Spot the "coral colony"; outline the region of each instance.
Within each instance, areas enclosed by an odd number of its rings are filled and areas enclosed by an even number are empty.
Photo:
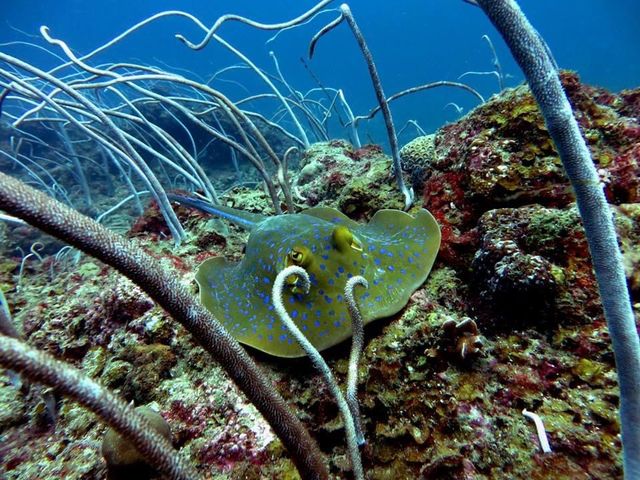
[[[490,18],[525,74],[527,83],[504,89],[504,75],[488,35],[500,92],[486,100],[467,83],[441,81],[387,96],[354,10],[325,0],[295,18],[271,25],[235,15],[221,16],[211,27],[186,12],[164,11],[141,22],[94,51],[78,55],[45,26],[39,33],[64,63],[48,71],[0,51],[0,366],[0,476],[7,479],[242,478],[304,479],[599,478],[640,478],[640,359],[635,322],[640,294],[640,89],[612,93],[582,84],[576,73],[558,70],[550,51],[513,0],[465,0]],[[355,116],[341,89],[322,85],[304,94],[288,85],[273,54],[275,74],[266,74],[219,32],[227,20],[278,33],[312,21],[321,12],[335,17],[310,38],[309,57],[323,48],[323,39],[338,28],[349,30],[367,65],[378,104],[365,115]],[[199,50],[214,42],[233,53],[268,89],[240,101],[189,76],[139,64],[98,64],[94,56],[170,15],[182,17],[203,31],[199,40],[175,36],[187,48]],[[462,89],[480,102],[468,115],[428,135],[413,121],[399,131],[421,133],[400,148],[391,108],[403,97],[439,87]],[[377,145],[362,145],[363,126],[380,111],[384,119],[391,155]],[[252,110],[255,101],[277,101],[279,114],[269,117]],[[209,159],[228,155],[230,163],[213,171]]]

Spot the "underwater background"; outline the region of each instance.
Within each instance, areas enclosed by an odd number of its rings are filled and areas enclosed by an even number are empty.
[[[481,12],[470,10],[463,1],[430,0],[382,1],[356,0],[349,5],[356,12],[381,74],[387,95],[415,85],[440,80],[455,80],[466,71],[491,71],[492,56],[481,35],[488,34],[494,43],[510,87],[516,85],[524,79],[504,44]],[[635,86],[640,75],[640,5],[635,0],[619,0],[612,4],[603,0],[554,2],[550,1],[525,0],[521,4],[527,15],[549,44],[559,65],[577,71],[587,83],[617,90]],[[194,14],[206,24],[228,11],[267,22],[290,17],[310,7],[313,3],[289,0],[224,2],[148,0],[132,2],[113,0],[97,2],[62,0],[54,3],[43,0],[5,0],[1,14],[0,43],[27,39],[13,27],[37,38],[40,25],[49,25],[53,36],[63,39],[79,53],[87,53],[146,17],[163,10],[182,10]],[[168,18],[148,26],[125,41],[104,52],[96,60],[105,62],[137,59],[145,63],[186,69],[206,79],[219,69],[238,62],[227,51],[212,45],[203,51],[190,51],[172,37],[176,32],[198,38],[199,32],[187,20]],[[300,91],[317,86],[299,60],[306,57],[309,38],[333,14],[325,13],[308,26],[293,30],[266,44],[273,34],[231,23],[224,26],[224,31],[234,45],[263,68],[270,69],[273,64],[267,53],[274,50],[286,79]],[[324,39],[309,66],[324,84],[343,88],[354,112],[364,112],[376,105],[366,68],[347,30],[339,29]],[[455,90],[445,89],[421,94],[395,104],[394,113],[400,126],[414,118],[428,133],[458,116],[448,102],[455,102],[467,111],[475,105],[473,97]],[[225,77],[224,89],[230,97],[245,95],[231,81],[239,81],[251,92],[262,87],[254,75],[236,71]],[[21,45],[2,47],[44,67],[55,66],[56,60],[49,55]],[[494,76],[466,77],[485,97],[496,91],[496,81]],[[385,141],[383,126],[376,123],[372,129],[377,142]]]
[[[267,23],[292,19],[316,5],[310,1],[3,0],[0,16],[0,172],[18,178],[132,241],[158,261],[157,267],[201,300],[246,349],[318,443],[333,478],[354,478],[341,416],[330,389],[279,322],[267,346],[255,319],[273,318],[270,292],[277,270],[293,262],[294,254],[331,248],[303,229],[311,215],[348,245],[357,270],[362,250],[383,270],[358,297],[367,323],[363,356],[358,369],[359,406],[366,443],[360,450],[367,479],[623,479],[616,374],[609,336],[575,199],[540,112],[509,50],[481,10],[462,0],[348,1],[374,58],[387,96],[414,86],[443,80],[465,83],[411,94],[390,103],[401,149],[403,179],[416,195],[408,212],[394,172],[387,132],[381,113],[352,129],[347,114],[365,115],[378,104],[365,61],[350,30],[343,24],[323,35],[309,59],[309,40],[339,13],[334,1],[306,24],[276,33],[229,21],[217,33],[262,69],[290,102],[300,101],[300,129],[277,100],[252,96],[272,93],[261,78],[216,41],[194,51],[175,38],[176,33],[198,42],[203,32],[183,17],[155,20],[86,62],[94,68],[130,63],[118,73],[132,76],[148,66],[218,90],[251,117],[218,115],[222,101],[197,88],[170,81],[131,81],[148,92],[129,86],[80,90],[85,101],[114,118],[114,130],[67,94],[56,96],[60,109],[29,110],[54,90],[51,81],[27,71],[18,61],[49,71],[68,60],[62,48],[45,41],[39,31],[44,24],[80,58],[153,14],[166,10],[188,11],[207,25],[229,12]],[[193,336],[132,282],[110,267],[12,218],[0,220],[0,330],[64,361],[129,402],[160,413],[159,426],[183,458],[205,479],[300,479],[288,452],[266,421]],[[561,70],[560,78],[590,150],[614,216],[636,323],[640,318],[640,4],[637,0],[519,1],[519,5],[547,43]],[[52,389],[25,380],[9,369],[0,373],[0,480],[161,478],[139,456],[122,466],[105,453],[105,443],[119,445],[95,415]],[[340,288],[301,297],[297,278],[287,299],[296,316],[342,386],[347,383],[351,327]],[[343,267],[327,252],[312,281],[334,286],[345,279]],[[169,194],[168,210],[148,189],[133,154],[157,176],[161,192]],[[68,67],[55,74],[66,84],[98,81],[81,68]],[[227,208],[215,219],[192,198],[194,194]],[[144,95],[179,99],[197,119],[175,106]],[[542,436],[524,410],[540,415],[544,423]],[[247,159],[252,153],[264,162],[264,175]],[[211,132],[241,144],[234,149]],[[63,110],[78,123],[62,122]]]

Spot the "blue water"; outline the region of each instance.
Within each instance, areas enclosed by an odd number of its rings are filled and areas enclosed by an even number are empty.
[[[517,85],[523,78],[498,35],[479,9],[459,0],[408,0],[402,1],[354,0],[349,3],[373,52],[387,95],[408,87],[437,80],[455,80],[466,70],[492,70],[490,51],[481,37],[487,33],[494,42],[509,86]],[[27,41],[45,45],[38,32],[39,25],[48,25],[54,37],[62,39],[77,53],[87,53],[149,15],[168,9],[180,9],[194,14],[207,25],[224,13],[236,13],[267,22],[280,21],[294,17],[314,5],[313,1],[275,0],[252,1],[168,0],[4,0],[0,17],[0,42]],[[522,8],[550,46],[560,66],[578,71],[584,81],[614,90],[638,86],[640,82],[640,4],[637,0],[560,0],[521,0]],[[196,41],[202,34],[184,19],[169,18],[148,26],[92,60],[93,64],[128,60],[176,71],[188,76],[208,79],[216,70],[238,62],[214,42],[201,51],[191,51],[173,38],[174,33],[181,33]],[[268,72],[274,72],[273,63],[267,52],[274,51],[286,78],[295,89],[303,91],[316,86],[299,59],[305,57],[309,39],[323,25],[337,15],[329,11],[301,28],[281,33],[273,42],[265,43],[274,33],[257,31],[245,25],[227,24],[218,32]],[[324,85],[343,89],[355,113],[362,114],[376,103],[364,62],[346,25],[342,25],[320,41],[316,55],[308,64]],[[477,103],[469,94],[446,88],[419,94],[394,103],[393,111],[398,129],[410,119],[416,120],[429,132],[459,116],[449,102],[456,103],[467,111]],[[267,90],[249,71],[234,71],[212,84],[233,99]],[[26,45],[5,46],[1,50],[46,68],[57,65],[58,59]],[[487,97],[498,90],[494,76],[474,77],[464,79]],[[369,132],[377,141],[381,128],[374,121]],[[61,54],[58,48],[48,46],[51,51]],[[337,10],[339,3],[334,2],[329,7]]]

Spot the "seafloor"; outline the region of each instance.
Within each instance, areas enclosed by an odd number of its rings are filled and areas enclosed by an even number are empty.
[[[398,315],[367,325],[364,357],[359,370],[359,396],[367,443],[361,454],[368,479],[621,479],[621,448],[617,413],[618,395],[613,357],[578,213],[561,165],[529,90],[523,86],[500,93],[460,120],[403,148],[405,167],[418,199],[414,208],[427,207],[441,224],[443,243],[431,275]],[[151,404],[170,424],[175,445],[209,479],[296,479],[298,473],[266,423],[189,335],[123,276],[84,255],[76,263],[72,252],[59,259],[32,256],[23,262],[15,246],[53,242],[28,228],[0,224],[0,286],[6,293],[17,327],[29,343],[73,364],[136,405]],[[104,480],[107,471],[99,450],[105,428],[92,413],[42,387],[18,388],[14,378],[5,373],[0,379],[0,477],[9,480],[63,479]],[[602,184],[613,208],[636,318],[640,313],[640,89],[613,93],[582,85],[576,75],[565,73],[562,79],[600,173]],[[372,144],[357,150],[342,140],[311,146],[293,177],[298,206],[329,205],[362,222],[380,208],[400,208],[403,200],[396,189],[388,157]],[[127,233],[196,291],[193,274],[202,259],[218,255],[239,259],[246,233],[190,209],[178,209],[189,236],[177,249],[168,237],[157,210],[152,204]],[[335,403],[307,359],[279,359],[251,352],[317,439],[336,478],[350,478],[344,433]],[[260,191],[238,188],[224,196],[225,204],[255,212],[268,211],[267,197]],[[346,343],[323,353],[339,380],[344,381],[349,347]],[[533,423],[521,413],[524,408],[542,416],[552,451],[542,453]],[[443,329],[445,321],[473,320],[479,329]]]

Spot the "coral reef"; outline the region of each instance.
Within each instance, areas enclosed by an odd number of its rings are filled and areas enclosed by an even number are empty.
[[[442,225],[443,243],[432,274],[400,314],[368,325],[358,388],[366,442],[362,455],[366,477],[374,480],[411,479],[621,478],[621,466],[616,384],[613,357],[584,238],[570,189],[529,89],[523,86],[500,93],[459,121],[402,150],[415,192]],[[85,258],[56,267],[54,276],[47,265],[36,262],[22,273],[20,292],[14,290],[22,257],[8,240],[3,240],[0,280],[19,328],[29,342],[75,365],[137,404],[152,403],[171,426],[175,445],[192,458],[208,479],[297,479],[295,469],[264,420],[179,326],[113,270]],[[105,429],[90,413],[68,401],[60,401],[54,424],[42,421],[43,401],[36,388],[28,393],[16,388],[8,374],[0,377],[0,473],[9,480],[29,478],[105,479],[106,468],[100,454],[100,440]],[[639,316],[640,290],[640,90],[615,94],[581,84],[575,74],[563,72],[562,79],[599,168],[608,199],[613,205],[631,294]],[[375,145],[356,149],[341,140],[311,146],[292,177],[299,206],[331,205],[360,220],[381,208],[402,208],[388,158]],[[251,352],[296,410],[328,456],[333,475],[349,479],[344,432],[333,399],[307,359],[282,360]],[[174,249],[159,229],[157,206],[153,203],[139,220],[133,236],[164,263],[178,269],[184,284],[192,283],[197,264],[212,255],[238,259],[247,234],[185,208],[177,211],[189,234],[181,246]],[[225,204],[258,212],[267,210],[267,196],[260,191],[237,187],[222,199]],[[339,381],[346,378],[349,345],[341,344],[323,353]],[[552,453],[541,452],[533,424],[520,413],[525,408],[541,416],[548,434]],[[1,239],[14,239],[24,227],[6,226]]]

